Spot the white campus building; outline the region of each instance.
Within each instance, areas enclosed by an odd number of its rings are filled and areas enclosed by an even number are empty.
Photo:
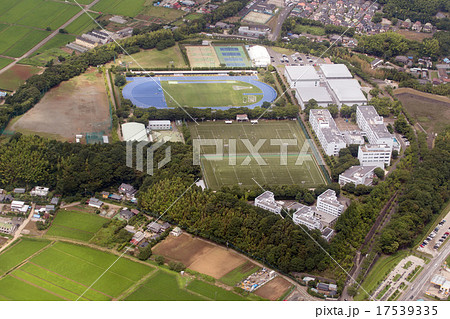
[[[309,100],[314,99],[320,107],[326,107],[334,102],[326,87],[322,86],[314,86],[312,87],[295,87],[295,96],[302,109],[304,109],[306,104]]]
[[[344,139],[342,134],[337,127],[335,122],[330,113],[327,109],[311,109],[309,116],[309,121],[321,144],[326,154],[330,156],[335,156],[339,154],[339,150],[346,147],[346,143]]]
[[[270,55],[265,47],[257,45],[248,48],[247,52],[248,51],[250,59],[251,60],[254,67],[266,67],[271,64],[271,60]]]
[[[367,104],[367,100],[365,96],[362,92],[359,82],[355,79],[349,78],[351,79],[332,79],[326,80],[329,86],[333,93],[336,100],[336,104],[339,106],[343,105],[343,104],[351,106],[356,104],[357,105],[362,105]]]
[[[385,165],[388,166],[390,165],[390,160],[392,152],[392,148],[388,145],[384,144],[366,144],[368,145],[359,146],[358,153],[358,160],[362,166],[376,166],[384,169]]]
[[[169,120],[151,120],[150,119],[148,128],[152,130],[171,130],[172,126],[171,125],[171,121]]]
[[[341,204],[337,199],[336,193],[334,190],[328,189],[317,197],[317,210],[324,212],[337,217],[342,213],[344,209],[344,205]]]
[[[148,142],[149,140],[147,133],[147,131],[144,124],[135,122],[128,122],[130,123],[125,123],[121,125],[122,131],[122,133],[124,141],[135,141],[139,142],[144,141]]]
[[[293,205],[289,206],[289,210],[295,210],[292,216],[294,224],[303,225],[307,227],[312,230],[315,229],[322,230],[323,226],[317,214],[316,208],[313,206],[308,206],[298,203],[294,203]]]
[[[277,202],[276,201],[273,193],[269,191],[266,191],[257,197],[255,199],[254,205],[261,208],[269,211],[273,213],[280,214],[282,209],[282,204]]]
[[[376,110],[373,106],[369,105],[363,106],[357,106],[356,113],[356,117],[357,123],[360,129],[365,133],[370,144],[385,144],[392,148],[393,146],[393,135],[388,131],[383,119],[383,117],[379,116]]]
[[[351,73],[345,64],[322,64],[321,66],[320,64],[320,69],[326,79],[352,79],[353,77]]]
[[[300,87],[312,87],[319,86],[320,80],[319,75],[313,66],[285,66],[285,77],[291,88]]]
[[[352,183],[356,186],[361,185],[366,185],[368,186],[372,184],[373,179],[374,175],[374,171],[377,166],[352,166],[344,172],[339,175],[339,185],[343,186],[348,183]]]

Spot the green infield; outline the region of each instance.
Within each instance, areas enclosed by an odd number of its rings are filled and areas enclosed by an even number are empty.
[[[111,300],[119,297],[126,291],[134,286],[145,276],[155,269],[152,266],[132,261],[127,258],[119,258],[115,255],[93,249],[88,247],[59,242],[46,248],[35,256],[0,280],[0,298],[8,300],[77,300],[80,295],[86,292],[80,300]],[[96,281],[104,272],[104,275],[87,291],[85,290]],[[20,252],[16,246],[15,252]],[[14,263],[9,262],[11,268]],[[0,258],[4,257],[3,253]]]
[[[4,274],[9,270],[15,267],[34,254],[48,245],[51,241],[43,240],[38,240],[22,239],[11,247],[10,247],[4,252],[0,256],[0,275]]]
[[[128,301],[196,301],[207,300],[182,288],[185,279],[176,273],[169,273],[163,270],[159,270],[154,274],[142,285],[125,299]]]
[[[247,262],[231,271],[225,275],[221,278],[219,280],[227,285],[231,286],[235,286],[244,279],[246,278],[253,273],[257,272],[260,268],[260,267],[254,264],[249,261],[247,261]]]
[[[240,81],[235,81],[231,79],[217,83],[217,81],[195,81],[195,83],[185,83],[178,81],[160,81],[161,85],[164,90],[166,103],[170,107],[178,107],[177,101],[180,105],[188,107],[205,107],[244,106],[253,104],[259,102],[263,98],[262,91],[257,87],[249,83]],[[245,93],[256,93],[260,95],[245,95]]]
[[[193,139],[215,139],[223,142],[223,157],[216,154],[216,146],[201,146],[201,166],[208,186],[215,191],[223,186],[230,186],[237,185],[248,188],[256,185],[254,178],[259,184],[272,185],[297,184],[307,187],[314,187],[321,184],[327,184],[320,171],[309,144],[296,121],[262,121],[258,124],[240,123],[227,124],[216,122],[201,123],[197,125],[190,125],[191,134]],[[259,162],[250,154],[249,147],[258,145]],[[229,147],[235,143],[236,156],[229,156],[233,147]],[[281,147],[288,149],[285,155],[281,155]],[[286,145],[284,139],[289,139],[290,144],[296,142],[296,145]]]
[[[204,296],[211,300],[218,301],[243,301],[247,300],[247,299],[230,291],[224,289],[214,285],[209,284],[205,282],[198,280],[194,280],[188,284],[187,289],[194,292]]]
[[[130,17],[134,17],[140,13],[144,9],[144,5],[147,0],[135,0],[131,1],[115,0],[101,0],[97,4],[92,7],[92,11],[98,11],[104,13],[127,16]]]
[[[50,229],[48,230],[47,235],[81,240],[84,241],[89,241],[95,234],[108,220],[95,214],[76,211],[71,211],[62,210],[58,211]]]

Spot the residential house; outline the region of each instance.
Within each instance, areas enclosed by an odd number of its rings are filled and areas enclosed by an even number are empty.
[[[47,196],[49,192],[49,188],[45,187],[37,186],[30,191],[30,195],[33,196],[39,196],[43,197]]]
[[[171,235],[175,237],[177,237],[181,235],[182,233],[182,232],[181,228],[177,227],[176,227],[170,232],[170,236]]]
[[[26,188],[16,188],[12,191],[16,194],[24,194],[26,190],[24,189]]]
[[[130,242],[131,243],[134,245],[138,245],[145,237],[144,233],[140,231],[139,231],[137,232],[136,232]]]
[[[133,217],[135,216],[131,211],[125,208],[126,209],[122,209],[119,214],[120,218],[124,219],[124,220],[128,221]]]
[[[118,193],[124,194],[128,197],[133,197],[134,195],[137,191],[132,185],[124,183],[122,183],[119,187],[118,191],[120,192]]]
[[[95,198],[90,198],[88,202],[88,206],[100,209],[101,207],[104,203],[101,201]]]
[[[158,233],[162,232],[162,225],[157,223],[158,222],[151,222],[147,227],[148,230],[154,233]]]

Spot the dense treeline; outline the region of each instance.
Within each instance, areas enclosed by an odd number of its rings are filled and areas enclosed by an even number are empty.
[[[448,12],[450,9],[450,5],[449,1],[445,0],[425,0],[427,1],[419,0],[380,0],[379,3],[384,5],[383,9],[383,13],[388,17],[394,17],[402,20],[409,19],[414,22],[418,20],[424,23],[431,22],[435,25],[437,18],[436,20],[435,15],[440,11]]]
[[[393,253],[400,249],[412,246],[416,238],[423,231],[427,224],[434,220],[439,213],[443,206],[450,198],[450,127],[436,138],[434,149],[429,150],[427,146],[425,135],[420,135],[420,160],[412,173],[403,193],[399,198],[398,207],[395,214],[389,223],[384,229],[379,239],[381,250],[385,253]]]
[[[255,207],[229,193],[221,192],[202,191],[194,187],[178,200],[163,217],[192,233],[222,244],[228,243],[252,256],[261,260],[285,272],[323,270],[327,268],[329,260],[321,248],[310,239],[306,231],[327,250],[328,243],[322,239],[318,231],[303,230],[298,226],[292,223],[289,218],[283,219],[274,214]],[[141,193],[140,200],[141,207],[152,214],[158,215],[164,212],[190,185],[178,178],[173,178],[158,182]]]
[[[139,188],[141,184],[148,185],[162,179],[172,176],[176,170],[178,176],[191,179],[200,175],[200,167],[192,165],[192,147],[179,143],[170,143],[171,149],[171,161],[161,169],[156,170],[154,175],[150,176],[126,166],[126,143],[83,145],[44,139],[36,136],[24,136],[18,133],[0,148],[0,187],[10,190],[14,187],[25,187],[30,188],[36,185],[47,186],[59,194],[66,196],[92,195],[105,189],[119,186],[122,182],[130,183]],[[164,150],[159,150],[155,155],[155,162],[160,161],[164,156]]]

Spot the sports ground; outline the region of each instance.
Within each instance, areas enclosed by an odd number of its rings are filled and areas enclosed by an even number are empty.
[[[150,78],[146,77],[132,78],[126,78],[130,83],[125,86],[122,93],[125,98],[131,100],[134,105],[145,108],[152,107],[160,108],[184,106],[185,107],[201,107],[217,109],[227,109],[231,107],[244,107],[253,108],[262,105],[263,101],[273,102],[277,96],[276,92],[271,86],[259,81],[257,76],[187,76],[185,77],[156,77]]]
[[[256,185],[255,180],[260,184],[280,185],[291,184],[303,185],[307,187],[314,187],[321,184],[326,184],[326,181],[322,175],[308,143],[306,149],[301,151],[306,139],[297,121],[260,121],[259,124],[241,123],[224,124],[223,122],[209,122],[190,125],[192,138],[209,139],[215,139],[223,141],[224,157],[216,156],[216,146],[202,146],[200,151],[202,171],[208,187],[214,190],[219,189],[223,186],[232,186],[237,185],[248,188]],[[287,163],[281,163],[280,145],[271,145],[271,139],[290,139],[297,140],[297,145],[287,145]],[[252,146],[260,142],[261,146],[258,151],[264,163],[258,163],[250,154],[250,152],[242,139],[248,139]],[[230,163],[230,140],[236,140],[236,164]]]
[[[206,46],[185,46],[189,61],[192,67],[198,67],[207,68],[218,67],[221,65],[231,68],[236,67],[236,68],[251,67],[252,63],[248,55],[244,46],[240,45],[230,45],[226,46],[214,45],[210,45]]]

